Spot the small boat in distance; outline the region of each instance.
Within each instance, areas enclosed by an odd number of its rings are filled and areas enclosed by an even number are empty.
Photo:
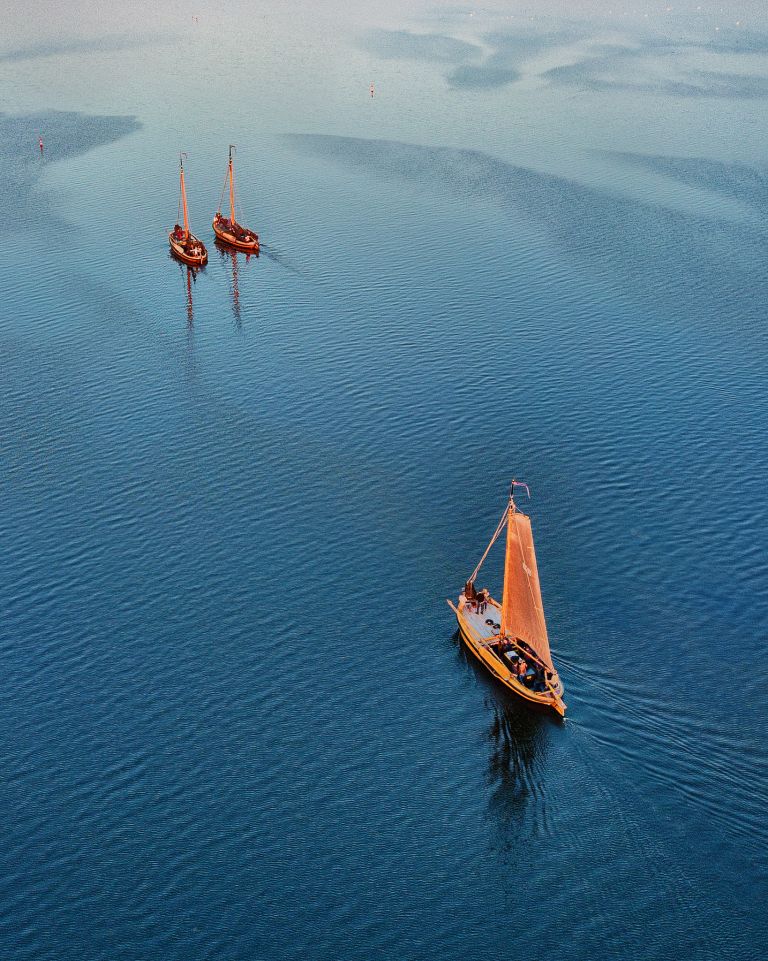
[[[462,640],[483,665],[506,688],[531,703],[554,709],[559,716],[564,716],[563,688],[552,660],[544,615],[530,521],[529,517],[517,509],[514,499],[515,487],[523,487],[529,494],[527,485],[513,480],[504,513],[486,550],[459,597],[457,606],[448,601],[457,618]],[[506,525],[507,531],[502,605],[493,599],[487,590],[476,591],[475,581],[482,564]]]
[[[214,217],[212,225],[217,239],[221,242],[248,253],[259,253],[259,239],[257,234],[249,229],[242,226],[236,221],[234,176],[232,155],[236,145],[229,145],[229,157],[227,174],[218,209]],[[227,187],[229,183],[230,213],[230,218],[223,217],[221,210],[224,193]]]
[[[202,241],[190,232],[183,164],[183,158],[185,154],[181,153],[180,158],[180,199],[179,204],[183,212],[183,227],[177,222],[169,235],[169,242],[172,253],[186,264],[199,267],[206,264],[208,257],[207,251]]]

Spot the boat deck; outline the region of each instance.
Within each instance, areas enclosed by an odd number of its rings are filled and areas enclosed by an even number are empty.
[[[459,610],[468,626],[481,641],[486,641],[500,633],[501,610],[494,602],[489,601],[484,612],[480,615],[468,604],[460,601]],[[491,620],[490,624],[486,623]]]
[[[485,611],[478,613],[461,596],[459,600],[458,608],[454,608],[458,616],[462,635],[472,651],[504,686],[531,702],[552,707],[563,717],[566,708],[562,700],[562,685],[556,672],[547,690],[540,679],[536,682],[536,672],[528,657],[523,653],[528,669],[525,679],[518,678],[516,669],[519,662],[519,651],[512,648],[501,649],[495,644],[499,634],[501,613],[500,607],[494,602],[488,602]]]

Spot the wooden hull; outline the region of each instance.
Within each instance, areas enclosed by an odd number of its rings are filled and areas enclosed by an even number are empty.
[[[202,266],[206,264],[208,259],[207,250],[200,240],[192,235],[189,238],[199,245],[200,253],[192,253],[188,252],[184,245],[176,239],[173,232],[169,232],[169,243],[172,254],[183,262],[191,266]]]
[[[559,716],[564,717],[566,707],[562,699],[562,688],[558,678],[555,682],[556,695],[550,691],[542,692],[533,691],[519,681],[487,644],[470,625],[460,610],[448,601],[456,616],[462,640],[471,652],[494,678],[508,690],[524,700],[530,705],[534,705],[555,711]],[[498,609],[498,604],[492,601],[493,606]]]
[[[217,238],[220,242],[239,250],[249,253],[259,253],[259,241],[256,236],[250,241],[241,240],[220,225],[214,219],[212,226]]]

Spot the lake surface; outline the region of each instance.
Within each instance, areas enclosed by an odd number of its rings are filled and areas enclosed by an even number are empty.
[[[768,16],[759,4],[648,6],[626,14],[605,3],[558,4],[458,6],[228,2],[192,7],[135,0],[115,12],[94,4],[10,4],[0,54],[0,188],[3,198],[0,323],[1,566],[0,687],[0,955],[16,961],[248,959],[755,959],[768,939],[766,688],[768,469],[766,400]],[[493,532],[512,475],[526,480],[552,648],[566,688],[567,722],[531,713],[489,683],[461,650],[445,597],[455,597]],[[242,218],[263,236],[259,259],[218,251],[209,228],[225,175],[228,143],[234,143]],[[177,216],[178,152],[185,149],[192,227],[209,244],[210,264],[195,277],[168,257],[167,232]],[[480,579],[498,594],[502,559],[498,549]]]

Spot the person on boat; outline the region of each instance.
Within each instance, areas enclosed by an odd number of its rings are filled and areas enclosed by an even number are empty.
[[[488,589],[484,588],[478,595],[478,613],[483,614],[487,607],[488,599],[490,595]]]
[[[184,231],[182,227],[177,223],[174,227],[173,234],[175,240],[182,241],[184,238]]]
[[[475,590],[474,585],[472,581],[467,581],[464,587],[463,592],[465,598],[468,603],[472,603],[475,598]]]
[[[533,688],[536,676],[534,668],[526,661],[524,664],[524,668],[521,680],[526,687]]]

